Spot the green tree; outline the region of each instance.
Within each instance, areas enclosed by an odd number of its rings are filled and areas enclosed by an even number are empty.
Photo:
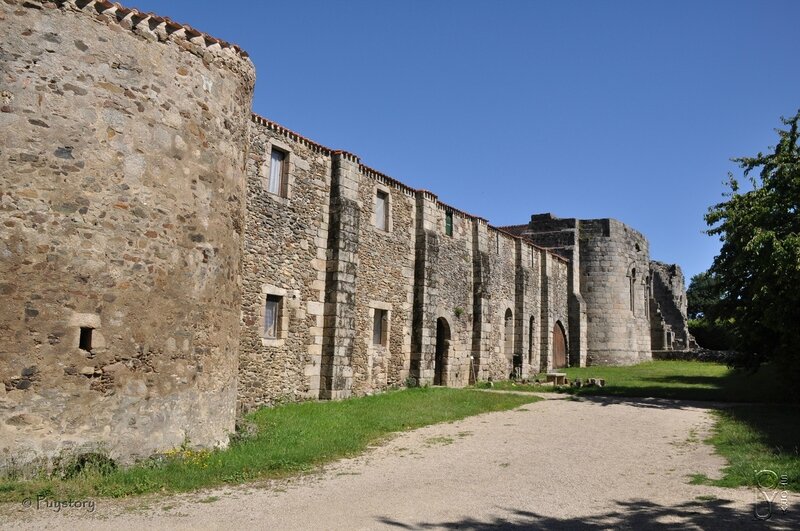
[[[778,129],[779,141],[770,153],[736,159],[753,189],[743,192],[736,177],[729,173],[730,193],[725,194],[726,200],[710,208],[705,218],[710,228],[707,233],[720,236],[722,247],[710,270],[721,286],[721,298],[714,308],[715,317],[731,322],[743,350],[752,353],[749,361],[756,364],[771,359],[783,366],[789,376],[800,377],[800,148],[798,144],[798,123],[800,116],[800,110],[793,118],[782,120],[788,129]],[[758,169],[758,177],[751,174]]]
[[[688,317],[691,319],[696,319],[708,316],[713,313],[713,309],[719,302],[721,296],[719,283],[716,277],[710,271],[706,271],[695,275],[691,278],[689,286],[687,290]]]

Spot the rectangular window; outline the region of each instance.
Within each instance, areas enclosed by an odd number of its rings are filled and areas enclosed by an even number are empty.
[[[80,327],[79,346],[80,349],[91,353],[92,347],[92,335],[93,329],[89,327]]]
[[[445,213],[445,232],[447,236],[453,236],[453,213],[449,211]]]
[[[285,198],[287,194],[286,187],[286,153],[278,149],[273,147],[271,153],[270,171],[268,187],[268,192],[278,195]]]
[[[270,339],[278,339],[280,319],[282,297],[273,295],[268,295],[266,301],[264,319],[264,337]]]
[[[388,193],[381,191],[377,191],[376,197],[375,214],[375,224],[377,229],[388,231],[388,205]]]
[[[388,310],[374,309],[373,334],[373,345],[379,345],[386,346],[387,342],[388,316]]]

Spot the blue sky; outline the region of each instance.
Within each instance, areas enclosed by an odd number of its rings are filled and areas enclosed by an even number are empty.
[[[532,213],[550,212],[563,217],[614,217],[643,232],[650,240],[652,258],[680,264],[688,277],[707,268],[720,247],[717,239],[705,235],[703,216],[709,206],[721,200],[728,171],[737,170],[730,157],[750,155],[774,145],[780,116],[793,115],[800,107],[800,65],[797,32],[800,3],[794,0],[693,2],[388,1],[373,0],[250,2],[131,0],[127,5],[167,16],[239,45],[249,52],[258,72],[254,111],[325,145],[354,152],[367,164],[410,185],[436,192],[441,200],[502,225],[525,223]]]

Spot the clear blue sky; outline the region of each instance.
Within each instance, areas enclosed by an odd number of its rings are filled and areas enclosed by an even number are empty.
[[[387,1],[371,0],[251,2],[130,0],[126,5],[159,13],[239,45],[249,52],[258,72],[253,110],[324,145],[357,153],[363,162],[412,186],[432,190],[444,201],[501,225],[525,223],[532,213],[550,212],[563,217],[613,217],[633,226],[650,238],[652,258],[681,264],[688,277],[709,267],[720,243],[703,233],[706,208],[722,199],[727,172],[737,170],[730,157],[751,155],[774,144],[780,115],[790,116],[800,108],[800,1],[616,2],[454,1]]]

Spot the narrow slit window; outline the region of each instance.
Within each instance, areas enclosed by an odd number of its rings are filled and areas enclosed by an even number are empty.
[[[453,236],[453,213],[449,211],[445,213],[445,232],[447,236]]]
[[[631,312],[635,315],[635,294],[636,274],[636,270],[635,268],[631,270],[630,279],[630,308]]]
[[[374,311],[373,334],[373,345],[377,345],[386,346],[387,342],[388,316],[388,310],[376,309]]]
[[[79,348],[84,351],[91,352],[92,348],[92,337],[93,329],[89,327],[80,327]]]
[[[266,301],[264,319],[264,337],[270,339],[277,339],[279,336],[279,328],[281,307],[282,297],[272,295],[268,295]]]
[[[376,197],[375,220],[376,228],[381,230],[388,231],[388,218],[389,206],[388,193],[381,191],[377,191]]]
[[[500,255],[500,239],[499,232],[496,236],[496,254]]]
[[[273,147],[271,152],[270,171],[268,187],[268,192],[278,195],[282,197],[286,197],[286,153]]]

